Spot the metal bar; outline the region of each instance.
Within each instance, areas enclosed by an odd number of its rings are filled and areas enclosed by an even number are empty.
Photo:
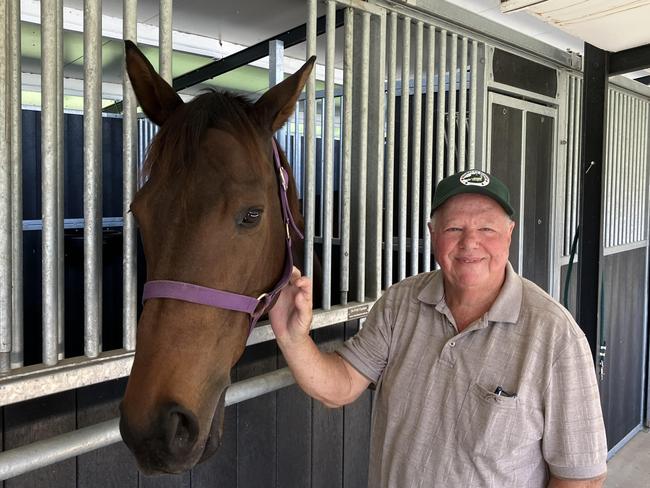
[[[22,152],[22,116],[21,93],[22,86],[21,65],[21,39],[20,0],[12,0],[9,4],[9,73],[10,87],[9,102],[11,109],[10,138],[11,154],[11,189],[12,201],[11,205],[12,267],[12,335],[11,368],[23,367],[24,336],[23,331],[23,233],[22,229],[23,211]]]
[[[411,189],[410,193],[411,199],[411,266],[410,275],[416,275],[419,271],[419,260],[420,218],[420,178],[421,156],[422,86],[423,42],[423,21],[418,21],[416,25],[416,37],[415,58],[413,104],[413,125],[412,130],[411,163]]]
[[[11,365],[12,335],[12,260],[12,228],[11,217],[12,213],[11,182],[11,152],[9,128],[5,123],[0,129],[0,373],[9,372]],[[9,101],[9,79],[8,66],[10,43],[6,35],[2,35],[0,39],[0,117],[5,121],[11,119],[11,107]],[[0,22],[6,34],[9,20],[7,4],[3,2],[0,6]]]
[[[341,243],[341,273],[340,282],[341,304],[347,304],[350,278],[350,237],[351,194],[352,134],[352,114],[353,110],[352,99],[353,88],[354,16],[354,9],[347,7],[345,11],[344,56],[344,92],[342,104],[343,110],[343,129],[342,142],[343,148],[341,174],[341,225],[340,229]]]
[[[579,257],[577,321],[585,332],[594,359],[597,353],[599,296],[600,282],[600,259],[602,242],[600,237],[602,212],[601,206],[604,117],[607,95],[608,53],[585,42],[582,124],[582,138],[581,179],[580,192],[581,196],[580,213],[581,244],[579,250]]]
[[[428,26],[427,31],[427,72],[425,120],[425,137],[424,150],[425,154],[424,163],[424,186],[423,205],[424,219],[428,221],[431,211],[432,198],[433,188],[433,161],[434,139],[434,108],[435,86],[435,37],[436,35],[434,26]],[[431,237],[426,226],[423,232],[423,269],[426,273],[431,270]]]
[[[436,158],[436,185],[446,176],[444,170],[445,123],[445,112],[446,84],[445,80],[446,76],[446,46],[447,30],[441,30],[439,34],[440,38],[439,47],[438,87],[437,125]]]
[[[408,175],[408,148],[409,130],[410,60],[410,39],[411,35],[410,31],[411,21],[407,16],[402,19],[402,61],[400,99],[401,103],[400,118],[400,145],[399,168],[399,210],[398,220],[399,250],[398,254],[399,258],[398,278],[401,282],[406,276],[407,232]]]
[[[58,244],[57,253],[57,300],[58,326],[57,337],[58,341],[57,348],[57,356],[60,361],[65,357],[65,268],[64,219],[64,140],[64,109],[63,102],[64,98],[63,81],[63,0],[57,0],[56,7],[56,94],[57,106],[56,110],[57,116],[56,133],[57,147],[57,188],[56,192],[57,196],[56,239]]]
[[[172,60],[172,24],[173,0],[159,0],[159,74],[164,80],[171,84],[173,83]]]
[[[615,112],[616,120],[615,133],[616,141],[615,170],[612,183],[615,189],[615,199],[614,197],[615,206],[613,210],[614,224],[614,237],[612,245],[617,246],[620,242],[620,225],[621,221],[620,208],[621,196],[620,177],[622,165],[623,150],[622,139],[622,127],[623,121],[622,114],[623,110],[622,103],[622,96],[620,92],[615,91],[615,98],[616,108]]]
[[[472,169],[476,167],[475,155],[476,149],[476,138],[477,102],[478,76],[478,42],[474,39],[472,42],[471,57],[471,64],[470,71],[471,75],[470,82],[470,110],[468,160],[468,169]]]
[[[643,217],[643,225],[642,238],[647,240],[647,219],[645,218],[647,210],[648,190],[648,171],[649,127],[650,123],[649,122],[650,103],[645,102],[642,120],[643,120],[643,128],[642,132],[643,136],[642,154],[643,174],[643,187],[645,194],[642,201],[642,209],[641,213]]]
[[[361,140],[356,141],[359,145],[358,178],[358,192],[357,197],[358,219],[356,223],[358,227],[357,250],[357,300],[363,302],[366,298],[366,282],[365,278],[367,218],[367,181],[368,149],[368,113],[369,87],[370,13],[364,11],[361,15],[362,21],[361,69],[360,78],[360,109],[359,132],[362,136]]]
[[[610,213],[611,205],[611,183],[612,173],[611,169],[612,163],[613,131],[612,128],[613,124],[612,103],[612,99],[609,95],[605,113],[606,121],[605,148],[606,157],[604,163],[604,168],[605,174],[604,181],[605,185],[604,192],[604,204],[603,243],[604,249],[610,245],[610,235],[611,217]]]
[[[123,105],[124,110],[123,117],[123,199],[122,203],[123,219],[123,240],[122,244],[123,254],[123,346],[127,351],[135,350],[136,338],[137,308],[137,227],[133,216],[130,211],[130,205],[136,193],[138,179],[138,157],[137,146],[138,140],[137,103],[124,62],[123,69],[123,92],[124,96]],[[137,0],[123,0],[123,38],[137,40]]]
[[[56,44],[57,34],[57,0],[42,0],[41,5],[41,18],[42,102],[41,125],[42,129],[41,148],[41,180],[43,225],[42,246],[42,296],[43,362],[48,365],[56,365],[58,357],[58,283],[58,249],[59,243],[57,239],[58,201],[57,197],[58,181],[58,152],[57,129],[58,122],[57,105],[57,74],[56,57],[58,53]]]
[[[573,147],[575,140],[576,126],[576,122],[573,109],[576,102],[575,97],[576,93],[575,88],[575,79],[572,75],[569,80],[568,120],[567,143],[567,159],[566,182],[566,194],[567,196],[565,206],[564,255],[568,255],[570,251],[572,236],[572,217],[573,169],[574,165],[573,154]]]
[[[582,80],[578,80],[578,86],[576,90],[576,100],[575,111],[576,129],[573,149],[574,153],[573,160],[573,184],[572,203],[573,223],[572,225],[573,233],[577,232],[579,215],[579,211],[580,177],[580,158],[582,142],[582,101]]]
[[[284,80],[284,46],[282,42],[283,41],[273,40],[269,42],[269,87],[274,86]],[[275,137],[282,149],[286,152],[287,148],[286,137],[288,121],[276,132]]]
[[[323,204],[321,208],[324,210],[323,227],[323,295],[322,308],[329,309],[331,305],[332,261],[333,208],[334,184],[334,114],[335,110],[334,99],[334,73],[336,28],[335,24],[336,2],[329,0],[327,4],[326,27],[325,90],[324,110],[325,128],[323,140],[324,152],[323,190]]]
[[[638,177],[638,139],[637,128],[638,106],[638,101],[635,97],[631,97],[631,134],[630,141],[632,154],[630,160],[631,171],[629,193],[630,191],[630,234],[629,243],[636,243],[637,219],[637,209],[636,205],[638,189],[637,187]]]
[[[302,197],[305,207],[304,271],[307,276],[313,277],[313,249],[315,229],[315,178],[316,160],[315,127],[316,104],[315,99],[315,74],[313,70],[306,82],[305,151],[305,192]],[[316,54],[316,26],[317,0],[308,0],[307,42],[306,53],[307,59]]]
[[[459,95],[458,126],[458,170],[462,171],[466,169],[466,155],[465,157],[466,133],[467,77],[468,38],[463,37],[461,41],[461,54],[460,58],[461,62],[459,71],[460,79]]]
[[[102,172],[101,109],[101,2],[94,0],[85,0],[84,5],[84,177],[84,217],[85,221],[84,240],[84,352],[87,357],[96,357],[101,349],[102,299]]]
[[[385,205],[384,232],[384,288],[388,288],[393,282],[393,236],[394,230],[393,226],[394,204],[394,167],[395,145],[395,109],[396,87],[397,30],[397,13],[391,11],[389,15],[388,30],[388,51],[387,70],[388,81],[386,102],[387,106],[385,163],[386,186],[385,190],[386,194]]]
[[[457,170],[455,162],[456,140],[456,100],[457,96],[456,91],[457,71],[457,34],[452,32],[449,56],[450,56],[449,81],[449,97],[448,120],[448,132],[447,136],[448,142],[448,155],[447,170],[448,174],[454,174]]]
[[[628,185],[629,181],[630,165],[630,99],[628,95],[623,96],[624,103],[623,118],[624,116],[623,151],[624,151],[622,160],[624,164],[621,173],[621,187],[622,197],[621,202],[622,206],[621,223],[621,235],[622,239],[620,244],[624,245],[629,243],[629,189]]]
[[[0,453],[0,480],[5,480],[73,457],[78,456],[121,441],[121,437],[119,429],[119,418],[117,418],[90,426]],[[283,388],[295,383],[293,376],[287,367],[278,370],[232,384],[226,392],[225,405],[230,406]]]

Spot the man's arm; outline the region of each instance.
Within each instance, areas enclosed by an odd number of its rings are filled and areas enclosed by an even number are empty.
[[[604,474],[596,478],[587,479],[583,480],[576,480],[562,479],[551,476],[548,486],[548,488],[600,488],[604,486],[604,482],[606,478],[606,474]]]
[[[339,407],[352,402],[368,387],[370,381],[336,353],[325,353],[320,351],[309,335],[312,318],[312,284],[309,278],[300,276],[300,272],[295,267],[289,283],[282,291],[269,316],[278,344],[299,386],[309,395],[330,407]]]

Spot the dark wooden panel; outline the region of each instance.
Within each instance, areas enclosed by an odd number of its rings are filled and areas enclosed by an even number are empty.
[[[643,393],[642,376],[644,367],[643,360],[643,350],[645,275],[645,269],[641,263],[645,263],[645,250],[643,248],[604,257],[602,261],[602,274],[604,306],[601,310],[604,316],[600,325],[604,327],[607,340],[606,375],[600,386],[609,448],[613,447],[642,421],[641,402]]]
[[[112,488],[138,488],[138,472],[136,463],[134,458],[124,443],[120,442],[91,452],[78,457],[77,462],[77,471],[78,475],[77,488],[96,488],[101,481],[101,487]],[[78,428],[82,428],[119,417],[119,405],[126,386],[126,378],[80,389],[77,392],[77,422]]]
[[[521,154],[522,134],[522,110],[494,103],[492,107],[491,134],[491,151],[490,155],[491,173],[501,179],[508,187],[510,191],[511,203],[515,211],[514,219],[518,221],[522,218],[518,214],[520,206]],[[513,232],[510,250],[510,260],[514,268],[518,271],[519,249],[519,228],[517,224]]]
[[[40,155],[41,134],[40,111],[26,110],[22,110],[22,146],[23,178],[23,218],[26,220],[41,219],[41,215],[40,176],[41,172],[40,167],[41,153]]]
[[[276,483],[276,408],[275,393],[271,393],[237,404],[237,470],[238,488],[274,487]],[[238,381],[256,376],[275,370],[277,365],[277,345],[272,341],[248,347],[238,364],[236,369]]]
[[[76,428],[75,415],[75,392],[72,391],[23,402],[5,407],[4,416],[4,449],[8,450],[34,442],[72,431]],[[72,458],[25,474],[5,481],[5,488],[76,488],[76,459]]]
[[[312,422],[312,488],[338,488],[342,486],[343,459],[343,408],[331,409],[324,406],[319,402],[313,401]],[[344,337],[343,323],[314,331],[314,339],[322,350],[332,350],[341,343]]]
[[[139,488],[189,488],[191,485],[191,472],[186,472],[178,475],[164,475],[146,476],[139,472]]]
[[[344,407],[343,444],[344,448],[343,467],[343,488],[366,487],[368,482],[368,469],[372,398],[371,390],[367,390],[353,403]],[[345,331],[346,339],[354,335],[358,330],[358,321],[345,323]]]

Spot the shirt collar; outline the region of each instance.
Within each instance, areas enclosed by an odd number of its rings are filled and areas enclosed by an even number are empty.
[[[488,321],[495,322],[517,323],[520,313],[523,294],[523,284],[521,279],[514,270],[509,262],[506,264],[506,271],[504,283],[496,299],[487,314]],[[418,299],[425,303],[433,305],[440,311],[442,305],[446,310],[446,303],[444,303],[444,288],[442,272],[438,270],[431,273],[431,277],[418,294]]]

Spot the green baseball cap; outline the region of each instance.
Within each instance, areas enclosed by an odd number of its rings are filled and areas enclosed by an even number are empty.
[[[432,207],[432,212],[442,205],[450,198],[456,195],[466,193],[473,193],[485,195],[493,199],[502,206],[508,215],[512,217],[515,213],[510,203],[510,199],[509,190],[503,182],[494,176],[479,170],[466,170],[447,177],[440,181],[437,186],[435,192]]]

